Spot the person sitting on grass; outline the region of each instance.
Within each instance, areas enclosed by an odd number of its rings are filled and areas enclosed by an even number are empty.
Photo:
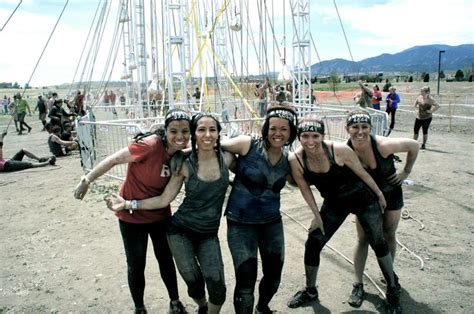
[[[38,157],[32,153],[24,149],[22,149],[15,154],[11,159],[3,159],[3,144],[4,138],[7,134],[6,129],[0,136],[0,172],[9,172],[18,171],[31,168],[41,167],[49,165],[54,165],[56,160],[55,156],[45,157]],[[22,161],[25,155],[31,159],[38,161],[38,163],[34,163],[30,162]]]

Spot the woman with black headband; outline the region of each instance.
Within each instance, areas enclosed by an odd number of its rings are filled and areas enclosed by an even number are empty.
[[[293,109],[287,106],[275,106],[268,109],[262,128],[262,138],[256,138],[246,135],[242,135],[222,142],[223,149],[238,155],[235,170],[235,176],[226,209],[227,223],[227,240],[233,260],[236,282],[234,293],[234,308],[236,313],[252,313],[254,309],[254,293],[258,268],[258,252],[260,252],[263,274],[259,288],[259,297],[254,313],[270,313],[269,304],[279,287],[284,260],[284,241],[283,226],[280,211],[280,191],[285,185],[287,178],[290,174],[290,168],[285,147],[292,144],[296,136],[297,117]]]
[[[90,172],[82,177],[74,193],[75,198],[82,199],[87,192],[90,183],[117,165],[127,163],[127,174],[120,191],[120,195],[127,199],[143,199],[162,194],[171,176],[169,162],[173,154],[187,146],[190,136],[190,116],[182,110],[172,110],[165,115],[164,131],[161,127],[153,133],[139,134],[129,145],[104,159]],[[130,290],[135,307],[135,313],[146,313],[144,302],[145,276],[145,269],[148,237],[151,238],[161,274],[170,298],[170,313],[184,313],[185,309],[179,300],[176,272],[171,252],[167,240],[165,232],[171,218],[171,210],[169,204],[165,206],[147,211],[138,210],[131,213],[127,211],[122,211],[115,213],[119,220],[119,225],[123,240],[128,266],[128,281]]]
[[[292,170],[292,176],[298,185],[305,200],[314,214],[314,218],[311,224],[305,248],[304,260],[306,277],[306,288],[296,293],[287,305],[291,308],[295,308],[318,299],[318,292],[316,286],[316,280],[320,262],[320,253],[324,246],[339,228],[350,213],[357,216],[368,236],[371,246],[377,257],[379,265],[386,279],[390,283],[394,283],[392,261],[387,244],[383,237],[381,225],[382,221],[382,211],[386,204],[383,194],[377,185],[367,172],[363,169],[354,152],[345,144],[324,140],[325,128],[322,121],[309,115],[298,125],[298,137],[301,145],[294,153],[290,154],[290,162]],[[309,185],[315,185],[324,200],[320,212]],[[389,289],[387,293],[387,300],[391,308],[399,307],[398,297]]]
[[[169,244],[178,269],[188,288],[188,294],[199,306],[198,313],[219,313],[226,296],[226,291],[223,262],[219,240],[217,235],[222,215],[222,208],[229,181],[229,173],[228,168],[236,158],[230,153],[223,153],[220,149],[220,136],[221,126],[219,122],[213,115],[199,113],[192,118],[191,126],[192,153],[180,169],[173,169],[173,175],[162,195],[147,199],[127,201],[115,195],[109,198],[107,202],[109,208],[114,211],[121,211],[125,209],[151,209],[169,204],[178,194],[185,183],[185,198],[173,216],[167,235]],[[205,285],[210,299],[208,303],[205,294]]]
[[[346,129],[350,137],[347,144],[353,149],[362,165],[375,181],[382,191],[387,202],[383,217],[383,234],[388,246],[393,260],[395,258],[396,248],[396,232],[400,218],[403,205],[403,194],[401,184],[409,176],[417,157],[419,149],[418,143],[412,139],[400,138],[391,138],[371,135],[371,118],[367,111],[357,110],[348,114],[346,121]],[[363,273],[368,252],[368,238],[358,220],[357,224],[358,241],[354,255],[355,281],[348,303],[354,306],[360,306],[363,300],[364,293],[362,279]],[[397,173],[394,162],[394,154],[407,152],[406,161],[403,170]],[[400,290],[397,276],[395,275],[397,290]]]

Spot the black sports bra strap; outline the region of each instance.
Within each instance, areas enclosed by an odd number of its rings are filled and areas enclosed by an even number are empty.
[[[295,152],[295,156],[297,160],[301,167],[302,167],[303,171],[305,170],[305,167],[296,153]],[[303,149],[303,155],[305,158],[305,152]]]
[[[328,157],[329,161],[330,161],[331,165],[333,165],[335,164],[334,151],[334,146],[335,145],[331,144],[331,152],[330,152],[328,147],[326,143],[323,141],[322,140],[322,145],[325,152]]]

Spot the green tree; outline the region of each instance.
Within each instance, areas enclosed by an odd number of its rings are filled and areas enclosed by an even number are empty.
[[[429,73],[426,73],[424,77],[423,78],[423,82],[429,82],[430,80]]]
[[[341,83],[341,79],[339,75],[335,72],[333,71],[330,76],[328,80],[328,83],[332,90],[335,96],[337,86]]]
[[[455,76],[456,81],[462,81],[464,77],[464,75],[463,71],[459,69],[459,70],[456,71]]]
[[[408,79],[408,82],[413,82],[413,77],[411,74]]]
[[[19,89],[20,88],[20,84],[19,86],[18,82],[14,82],[14,84],[12,86],[13,89]]]

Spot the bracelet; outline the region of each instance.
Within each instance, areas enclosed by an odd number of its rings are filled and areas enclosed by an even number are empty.
[[[86,175],[85,175],[81,177],[81,181],[84,181],[88,187],[89,185],[90,187],[91,182],[87,177]]]
[[[125,204],[124,209],[129,211],[130,214],[133,214],[133,211],[138,209],[138,201],[136,200],[125,200]]]

